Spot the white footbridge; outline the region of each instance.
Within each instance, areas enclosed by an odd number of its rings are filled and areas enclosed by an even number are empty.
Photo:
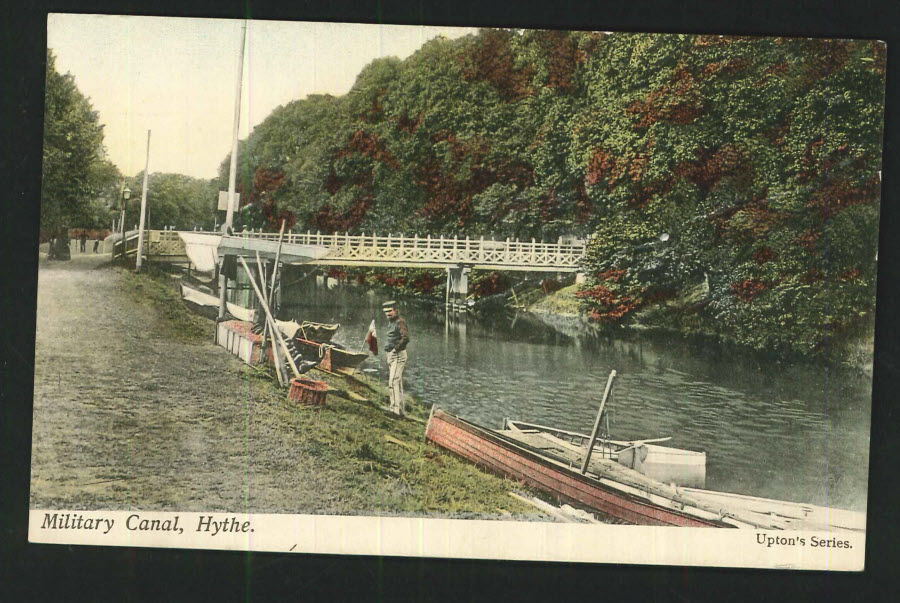
[[[475,239],[470,238],[420,237],[339,234],[326,235],[308,232],[301,234],[285,234],[284,243],[288,244],[324,248],[327,254],[309,263],[321,265],[408,267],[417,268],[451,268],[463,266],[478,270],[503,270],[565,272],[575,272],[579,270],[585,247],[583,243],[562,243],[526,242],[508,239],[501,241],[481,238]],[[243,239],[251,249],[257,241],[278,241],[279,233],[243,233],[235,235],[234,239]]]
[[[464,303],[468,286],[468,273],[472,270],[492,270],[567,273],[580,272],[586,242],[559,240],[555,243],[504,239],[430,237],[430,236],[324,234],[307,232],[303,233],[285,233],[282,243],[282,261],[301,264],[374,267],[441,268],[448,272],[448,305]],[[224,255],[254,255],[258,252],[270,260],[279,240],[279,233],[246,231],[227,236],[214,232],[188,231],[149,231],[146,252],[151,258],[163,260],[167,257],[188,258],[199,270],[212,271]]]

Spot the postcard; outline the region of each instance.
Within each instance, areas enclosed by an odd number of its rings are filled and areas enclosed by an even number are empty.
[[[29,531],[30,542],[257,551],[854,571],[864,569],[886,54],[885,43],[869,40],[50,14],[48,24]]]

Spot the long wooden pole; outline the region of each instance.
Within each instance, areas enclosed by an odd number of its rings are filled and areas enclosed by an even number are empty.
[[[296,378],[300,378],[300,373],[284,341],[280,330],[278,330],[268,305],[253,276],[248,265],[242,256],[237,256],[248,275],[251,284],[260,300],[269,322],[269,326],[278,342],[281,346],[291,366]]]
[[[227,277],[225,271],[225,259],[223,255],[223,259],[219,268],[219,305],[218,320],[220,321],[224,320],[226,308]]]
[[[263,340],[261,348],[261,354],[265,357],[268,339],[270,335],[272,339],[273,357],[277,375],[279,382],[283,387],[286,383],[286,379],[282,372],[281,358],[279,352],[278,347],[275,343],[275,334],[269,330],[269,322],[267,319],[264,324]],[[260,276],[263,286],[263,291],[265,291],[265,282],[261,259],[258,250],[256,254],[257,265],[261,276]],[[264,300],[268,303],[268,299]]]
[[[276,253],[272,274],[268,300],[273,299],[275,288],[276,277],[278,269],[278,265],[280,260],[280,254],[282,247],[286,221],[282,220],[279,236],[279,242]]]
[[[614,378],[616,377],[616,370],[611,370],[598,413],[594,424],[590,439],[588,443],[585,459],[581,469],[581,473],[585,474],[589,465],[593,447],[596,441],[601,422],[603,411],[612,387]]]
[[[240,117],[240,105],[242,90],[244,51],[246,43],[246,33],[247,23],[245,19],[242,26],[242,34],[240,50],[238,58],[235,99],[235,106],[233,124],[232,149],[229,176],[229,188],[228,205],[226,209],[226,218],[222,228],[223,234],[227,235],[232,228],[233,220],[236,180],[238,140]],[[220,321],[224,319],[226,310],[226,300],[227,278],[224,273],[224,260],[219,273],[219,310],[218,317]]]
[[[139,225],[138,246],[136,256],[136,271],[140,272],[142,265],[142,257],[144,237],[145,221],[145,217],[147,210],[147,201],[149,158],[151,132],[148,128],[147,146],[145,166],[143,181],[140,218]]]
[[[266,317],[263,344],[267,343],[270,338],[272,341],[272,357],[275,362],[275,370],[278,374],[278,382],[284,385],[287,383],[287,377],[282,373],[281,366],[281,354],[278,349],[278,345],[275,343],[276,337],[280,334],[274,320],[269,320],[268,315]],[[262,271],[262,262],[259,257],[259,253],[257,250],[256,255],[256,264],[260,271]],[[264,283],[262,288],[263,294],[260,307],[264,302],[267,306],[269,302],[265,296],[265,285]],[[265,354],[265,346],[263,346],[262,354]],[[285,354],[290,358],[290,353]]]
[[[227,209],[225,222],[223,225],[223,232],[227,234],[232,226],[235,207],[236,170],[237,164],[238,142],[242,88],[242,78],[244,59],[244,51],[246,40],[247,21],[244,20],[242,26],[242,34],[240,51],[238,56],[237,75],[235,87],[235,97],[233,126],[232,149],[230,161],[228,205]]]
[[[281,363],[278,346],[274,344],[274,333],[270,332],[268,319],[264,322],[263,339],[263,343],[261,347],[261,353],[265,356],[268,339],[271,334],[273,341],[273,356],[279,376],[279,380],[284,386],[284,381],[282,378],[280,369]],[[256,253],[256,261],[262,290],[264,295],[264,299],[268,304],[270,298],[265,298],[265,293],[267,289],[265,273],[258,250]]]
[[[276,252],[276,256],[271,277],[271,287],[267,301],[274,299],[275,285],[280,257],[280,253],[282,246],[285,225],[286,221],[283,219],[279,236],[279,244]],[[265,335],[268,333],[268,322],[266,322],[264,326],[264,338],[263,351],[265,354],[265,346],[268,340]],[[277,352],[277,347],[273,345],[273,352]],[[259,262],[259,256],[257,253],[257,258]],[[262,282],[265,288],[265,281]]]
[[[261,260],[259,252],[260,251],[256,251],[256,261],[261,287],[261,289],[265,296],[267,289],[265,274]],[[268,321],[265,321],[264,326],[264,338],[267,331]],[[265,298],[267,303],[269,298]],[[249,299],[248,304],[249,306]]]
[[[256,259],[257,267],[259,272],[259,276],[261,287],[264,293],[267,289],[265,272],[262,264],[260,255],[258,249],[256,252]],[[266,298],[267,303],[269,298]]]

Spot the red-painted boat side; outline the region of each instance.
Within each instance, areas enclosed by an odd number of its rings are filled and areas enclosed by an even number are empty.
[[[590,478],[572,470],[557,466],[536,454],[505,440],[489,431],[438,410],[430,418],[426,432],[427,439],[487,469],[522,480],[532,486],[566,500],[582,504],[619,519],[638,525],[704,527],[732,527],[723,523],[699,518],[649,503],[627,494],[610,489]]]
[[[260,344],[262,341],[262,334],[251,333],[252,323],[246,321],[234,320],[223,322],[226,328],[252,341],[256,344]]]

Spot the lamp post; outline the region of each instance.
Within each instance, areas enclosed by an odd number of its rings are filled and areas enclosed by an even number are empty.
[[[122,259],[125,260],[126,254],[126,247],[125,234],[126,232],[125,225],[127,202],[130,199],[131,193],[130,187],[129,189],[127,185],[123,188],[122,195],[123,202],[122,207],[122,214],[120,222],[120,227],[122,235]]]

